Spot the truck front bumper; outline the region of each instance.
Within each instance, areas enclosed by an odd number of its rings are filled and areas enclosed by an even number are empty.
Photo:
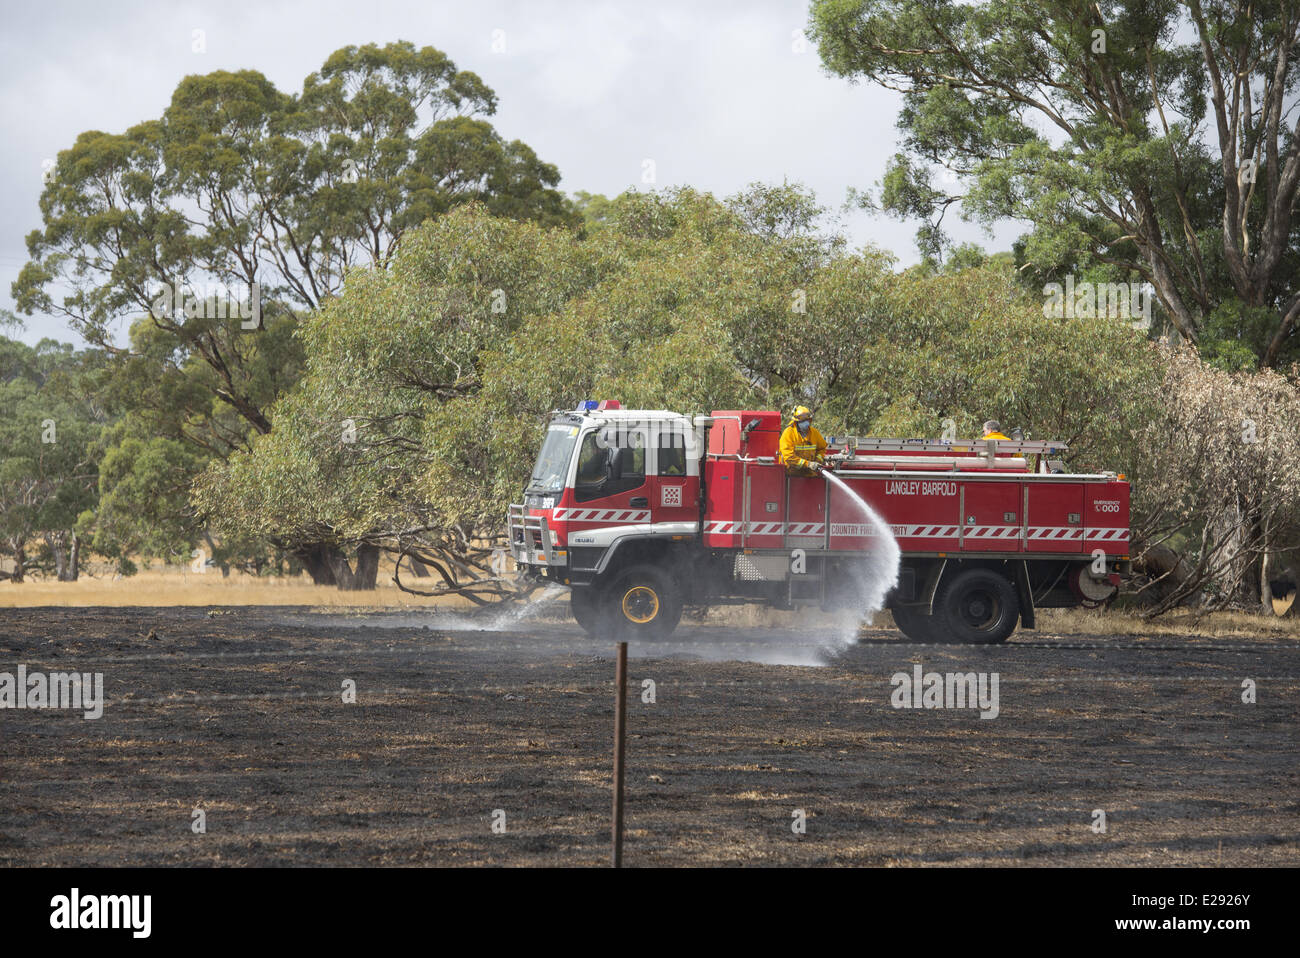
[[[508,535],[510,552],[519,567],[562,567],[568,564],[567,550],[557,548],[554,536],[548,525],[547,517],[538,515],[528,515],[528,507],[524,504],[513,504],[509,507],[508,520]]]

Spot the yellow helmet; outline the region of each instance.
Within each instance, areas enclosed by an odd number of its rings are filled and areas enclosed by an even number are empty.
[[[804,418],[808,419],[812,419],[812,412],[807,406],[796,406],[792,413],[792,421],[797,421]]]

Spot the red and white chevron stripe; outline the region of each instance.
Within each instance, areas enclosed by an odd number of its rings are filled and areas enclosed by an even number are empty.
[[[1071,540],[1081,538],[1084,530],[1077,527],[1028,527],[1028,538],[1039,540],[1043,539],[1054,540]]]
[[[894,527],[894,535],[902,537],[950,538],[958,535],[958,526],[919,525],[919,526]],[[900,527],[905,531],[899,532]]]
[[[1103,541],[1126,542],[1130,539],[1130,530],[1126,527],[1113,527],[1109,528],[1099,528],[1087,529],[1086,541]]]
[[[1037,541],[1049,541],[1128,542],[1130,535],[1128,527],[1097,528],[1085,530],[1078,527],[1030,527],[1025,531],[1028,538]],[[749,524],[748,535],[777,535],[808,536],[825,534],[824,523],[796,523],[764,522]],[[896,538],[957,538],[960,527],[936,525],[896,525],[890,527]],[[962,534],[965,538],[983,540],[1013,540],[1021,537],[1021,527],[1016,525],[966,526]],[[875,533],[864,525],[852,524],[832,524],[832,537],[872,537]],[[712,521],[706,524],[705,533],[719,535],[740,535],[744,523],[737,521]]]
[[[972,539],[1004,539],[1019,538],[1021,531],[1021,526],[1010,526],[1001,525],[997,526],[967,526],[964,530],[964,537]]]
[[[825,527],[824,523],[800,523],[786,524],[778,522],[750,523],[746,534],[753,535],[819,535],[824,533]],[[738,521],[711,521],[706,524],[705,533],[723,535],[737,535],[742,533],[743,523]]]
[[[650,520],[651,514],[649,510],[612,510],[570,509],[560,508],[554,510],[553,517],[554,521],[615,522],[646,522]]]
[[[803,536],[820,535],[824,534],[825,528],[824,523],[816,523],[807,522],[788,524],[785,531],[787,535],[796,535]]]

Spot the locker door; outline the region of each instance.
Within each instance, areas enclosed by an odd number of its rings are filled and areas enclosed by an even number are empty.
[[[1027,522],[1026,543],[1028,552],[1081,553],[1084,547],[1082,517],[1083,505],[1083,487],[1081,483],[1049,483],[1027,482]]]
[[[819,477],[806,477],[788,476],[788,496],[785,547],[823,548],[826,541],[826,524],[827,482]]]
[[[1021,552],[1021,484],[1017,482],[971,482],[963,483],[962,551]]]

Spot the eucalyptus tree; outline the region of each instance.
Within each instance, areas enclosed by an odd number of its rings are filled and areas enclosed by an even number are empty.
[[[859,194],[897,216],[923,220],[917,238],[923,253],[936,257],[949,243],[942,220],[953,207],[985,223],[1008,218],[1031,225],[1016,246],[1022,273],[1036,286],[1074,272],[1085,278],[1152,283],[1167,318],[1182,338],[1225,366],[1282,367],[1300,357],[1300,112],[1300,4],[1292,0],[1137,0],[1030,2],[1023,0],[813,0],[809,29],[828,71],[852,80],[868,80],[903,94],[898,121],[902,148],[885,170],[877,193]]]

